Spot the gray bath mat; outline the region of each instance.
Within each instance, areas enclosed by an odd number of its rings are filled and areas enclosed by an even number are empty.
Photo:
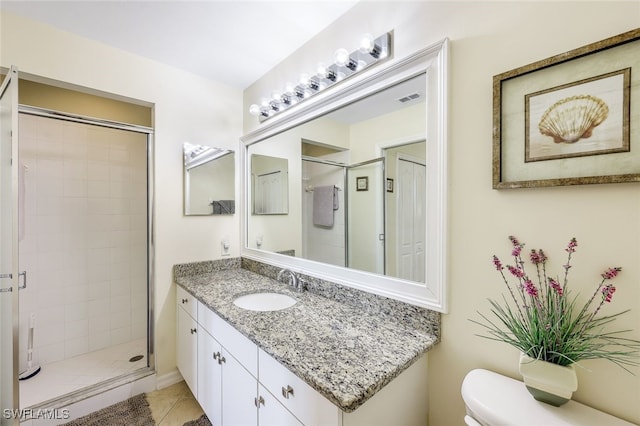
[[[182,426],[212,426],[212,424],[206,415],[207,414],[203,414],[200,418],[184,423],[184,425]]]
[[[123,401],[64,424],[64,426],[150,426],[155,425],[148,402],[144,394],[140,394]]]

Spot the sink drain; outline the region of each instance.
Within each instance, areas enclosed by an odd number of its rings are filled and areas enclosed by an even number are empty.
[[[135,362],[140,360],[145,356],[141,355],[137,355],[132,357],[129,359],[129,362]]]

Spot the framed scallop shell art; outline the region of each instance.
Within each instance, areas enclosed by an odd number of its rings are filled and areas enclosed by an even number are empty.
[[[493,189],[604,183],[640,182],[640,28],[494,76],[493,81]]]

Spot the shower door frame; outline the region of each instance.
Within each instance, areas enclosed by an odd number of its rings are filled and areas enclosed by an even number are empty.
[[[148,127],[75,114],[66,113],[44,108],[36,107],[22,104],[18,104],[18,114],[25,114],[103,127],[146,134],[147,188],[147,366],[131,372],[105,380],[89,387],[61,395],[57,398],[38,404],[34,407],[41,408],[53,406],[60,406],[96,395],[106,390],[141,378],[155,373],[154,309],[155,267],[155,232],[154,219],[155,213],[154,170],[154,130]],[[18,379],[16,374],[15,380],[17,384]]]
[[[18,220],[18,140],[19,136],[18,121],[18,77],[19,73],[17,67],[12,66],[0,88],[0,98],[8,97],[9,110],[8,123],[10,123],[9,134],[6,142],[10,143],[10,160],[8,165],[2,155],[2,175],[8,175],[8,182],[2,182],[2,189],[9,189],[8,197],[11,201],[7,211],[9,212],[10,232],[9,237],[1,233],[3,249],[8,249],[9,257],[3,252],[2,268],[9,266],[10,270],[0,270],[2,276],[0,290],[1,304],[0,313],[5,321],[0,321],[0,352],[0,369],[0,375],[4,377],[0,394],[0,399],[2,411],[0,418],[0,425],[19,424],[19,386],[18,382],[19,370],[18,346],[19,332],[19,295]],[[4,366],[11,366],[10,371],[5,371]],[[10,383],[7,387],[7,374],[10,378]],[[4,134],[1,141],[5,143]],[[10,301],[4,300],[10,296]],[[3,312],[7,307],[9,312]],[[8,220],[3,216],[2,221]],[[6,280],[10,285],[6,286]],[[10,409],[10,413],[5,412]]]

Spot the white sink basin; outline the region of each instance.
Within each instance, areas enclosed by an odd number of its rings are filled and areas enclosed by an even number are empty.
[[[233,302],[235,305],[243,309],[255,311],[273,311],[285,309],[294,305],[297,301],[297,300],[285,294],[270,292],[260,292],[244,295],[236,298]]]

